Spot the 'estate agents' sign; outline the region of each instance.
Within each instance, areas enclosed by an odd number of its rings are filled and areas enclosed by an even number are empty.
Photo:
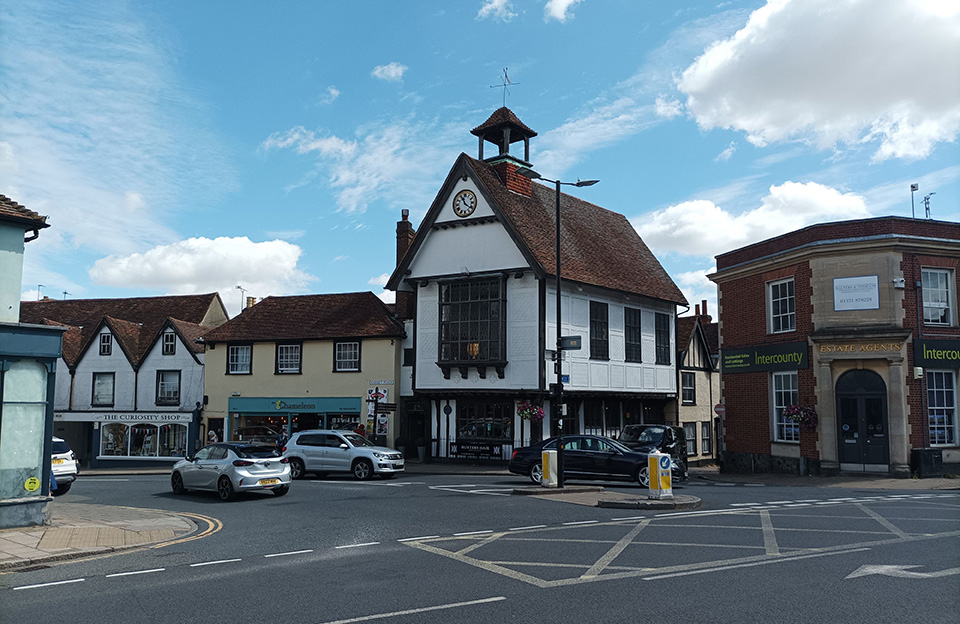
[[[722,373],[738,373],[768,371],[780,371],[804,369],[808,368],[807,346],[805,342],[725,349],[721,350]]]
[[[834,295],[834,311],[867,310],[879,309],[879,297],[878,276],[864,276],[833,279]]]
[[[960,340],[932,339],[934,340],[914,339],[914,365],[926,368],[940,368],[955,369],[960,368]]]

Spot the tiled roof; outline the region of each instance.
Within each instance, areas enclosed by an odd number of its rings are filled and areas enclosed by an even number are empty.
[[[214,328],[195,323],[191,323],[177,319],[170,318],[170,322],[181,336],[189,348],[195,353],[202,353],[204,350],[203,344],[196,341]]]
[[[50,227],[46,222],[46,217],[26,208],[4,195],[0,194],[0,221],[6,221],[16,223],[32,229]]]
[[[495,111],[484,123],[471,130],[471,133],[479,137],[486,131],[493,128],[507,124],[513,125],[521,129],[530,137],[536,137],[537,133],[524,124],[508,107],[501,107]]]
[[[677,329],[676,346],[678,351],[682,351],[688,349],[693,332],[697,324],[698,316],[689,316],[687,317],[681,317],[677,319]]]
[[[686,299],[624,215],[600,207],[561,192],[561,266],[563,279],[686,305]],[[533,183],[530,197],[509,190],[491,165],[462,154],[502,213],[508,220],[546,275],[555,276],[555,188]]]
[[[97,331],[103,323],[107,324],[116,337],[117,342],[130,359],[132,365],[138,366],[168,320],[175,320],[188,324],[199,325],[212,307],[222,305],[216,292],[208,294],[114,299],[87,299],[24,301],[20,303],[20,320],[24,323],[65,325],[77,329],[68,331],[64,337],[64,359],[68,365],[74,365],[96,337]],[[200,347],[191,344],[191,350]]]
[[[708,351],[711,355],[715,355],[719,354],[719,333],[718,329],[719,327],[718,323],[705,323],[700,326],[702,326],[707,344]]]
[[[221,326],[205,334],[204,339],[207,343],[231,341],[314,340],[326,340],[344,338],[387,337],[402,337],[404,333],[401,323],[396,320],[391,310],[371,292],[274,297],[267,297]]]

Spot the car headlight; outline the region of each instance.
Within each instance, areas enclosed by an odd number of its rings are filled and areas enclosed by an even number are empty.
[[[384,453],[377,452],[373,452],[373,454],[376,458],[380,459],[384,459],[388,457],[388,455]]]

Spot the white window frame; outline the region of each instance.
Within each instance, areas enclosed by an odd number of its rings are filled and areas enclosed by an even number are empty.
[[[360,341],[344,341],[335,343],[334,362],[334,372],[356,372],[360,371]]]
[[[229,345],[227,351],[227,374],[252,374],[252,345]]]
[[[956,370],[926,370],[927,392],[927,412],[930,446],[958,446],[957,400],[956,385],[957,387]]]
[[[799,376],[797,370],[771,373],[771,402],[774,442],[799,443],[800,439],[799,428],[799,423],[788,420],[784,415],[784,409],[790,405],[797,405],[799,401]]]
[[[696,405],[696,374],[692,371],[681,371],[681,401],[682,405]],[[691,394],[690,398],[688,398],[688,392]],[[690,384],[686,383],[689,379]]]
[[[686,445],[685,452],[687,456],[695,456],[698,454],[697,431],[697,423],[693,422],[683,423],[683,427],[686,440]]]
[[[181,371],[177,370],[159,370],[157,374],[156,405],[179,406],[181,399]]]
[[[301,344],[277,344],[277,374],[297,374],[301,373],[301,352],[302,354]]]
[[[787,333],[796,331],[796,293],[794,276],[784,279],[768,282],[766,288],[767,321],[769,333],[774,334]],[[790,296],[780,292],[781,287],[788,287],[791,292]],[[780,310],[779,305],[786,305],[789,309],[785,311]],[[776,313],[774,307],[777,307]]]
[[[112,407],[115,402],[115,373],[111,372],[94,372],[92,376],[91,403],[91,407]],[[98,402],[98,379],[110,379],[110,386],[109,401],[106,401],[102,395]]]
[[[176,334],[171,331],[165,331],[162,336],[162,347],[161,351],[162,355],[176,355]]]
[[[99,335],[99,356],[110,356],[112,353],[112,334],[104,332]]]
[[[704,455],[712,455],[712,423],[708,422],[701,422],[701,453]]]
[[[932,268],[922,268],[921,273],[922,280],[923,322],[928,325],[950,326],[954,324],[953,295],[951,287],[953,280],[953,273],[950,269]]]

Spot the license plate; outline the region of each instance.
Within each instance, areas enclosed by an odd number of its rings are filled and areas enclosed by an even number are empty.
[[[393,466],[394,469],[399,469],[404,467],[404,465],[401,461],[400,463],[394,463]]]
[[[64,461],[65,460],[57,458],[59,459],[53,459],[52,458],[51,463],[55,465],[64,463]]]
[[[258,483],[260,484],[258,485],[271,485],[279,483],[279,479],[275,478],[270,478],[272,479],[260,479]]]

